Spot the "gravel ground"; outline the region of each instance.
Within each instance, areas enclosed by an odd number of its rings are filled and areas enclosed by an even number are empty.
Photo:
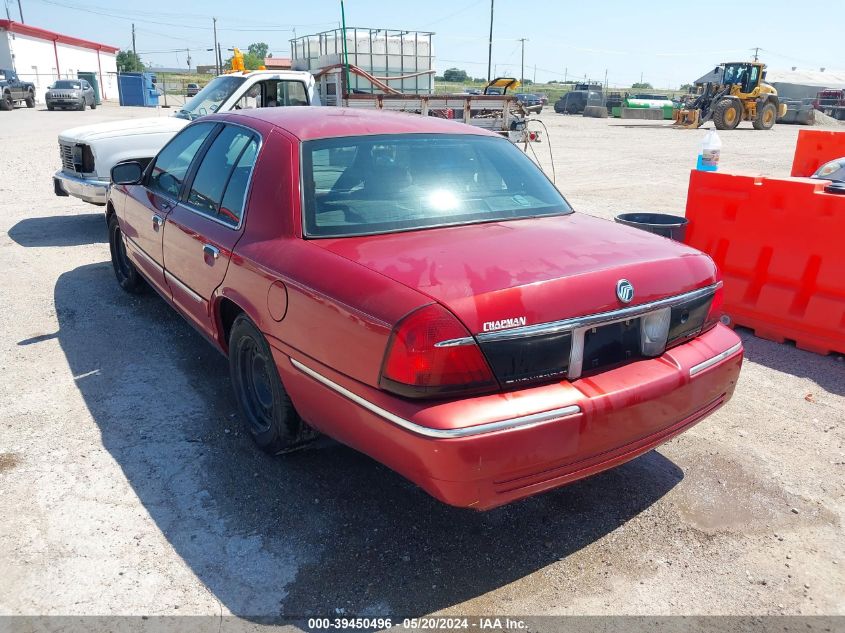
[[[0,284],[0,490],[0,614],[225,614],[248,615],[488,613],[548,614],[845,614],[845,559],[843,555],[845,362],[761,340],[741,331],[748,357],[734,399],[714,416],[657,450],[603,475],[485,514],[447,508],[372,460],[331,442],[284,459],[259,454],[238,424],[225,361],[156,296],[127,296],[113,281],[101,210],[70,198],[54,197],[50,177],[57,165],[56,134],[65,127],[149,113],[107,106],[85,113],[18,109],[0,115]],[[644,209],[681,213],[701,132],[673,130],[666,125],[571,117],[544,112],[551,143],[536,146],[542,162],[553,147],[558,185],[579,211],[609,218],[619,212]],[[734,172],[788,175],[798,127],[778,126],[771,133],[744,129],[723,133],[723,169]]]

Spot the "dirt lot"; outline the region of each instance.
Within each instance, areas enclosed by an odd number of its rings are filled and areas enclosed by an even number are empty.
[[[818,356],[742,334],[748,356],[734,399],[718,413],[670,443],[614,471],[484,515],[443,506],[379,464],[334,443],[282,459],[263,456],[239,428],[224,360],[156,296],[132,297],[120,291],[112,276],[101,209],[52,194],[51,175],[57,166],[56,133],[69,126],[149,113],[109,106],[82,113],[18,109],[0,115],[0,362],[0,589],[0,614],[424,614],[440,611],[471,614],[845,614],[844,500],[845,366],[841,358]],[[579,211],[606,217],[632,210],[683,211],[688,177],[702,133],[670,129],[665,125],[570,117],[543,113],[550,132],[559,186]],[[724,170],[768,175],[788,175],[797,127],[779,126],[769,133],[743,129],[722,134]],[[547,144],[536,149],[546,163]]]

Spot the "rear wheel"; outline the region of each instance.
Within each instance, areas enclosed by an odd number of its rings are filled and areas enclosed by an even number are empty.
[[[95,98],[91,103],[90,106],[91,110],[96,109],[97,106]]]
[[[742,119],[742,108],[738,101],[734,99],[722,99],[715,107],[712,117],[716,128],[720,130],[731,130],[736,128]]]
[[[29,91],[25,100],[26,106],[28,108],[34,108],[35,106],[35,100],[34,95],[32,91]]]
[[[230,375],[241,414],[251,435],[260,448],[272,455],[292,450],[303,443],[303,431],[306,427],[297,413],[282,383],[269,345],[259,330],[245,314],[240,314],[233,323],[229,339],[229,355]]]
[[[13,109],[13,103],[10,92],[5,92],[0,99],[0,110],[8,111]]]
[[[135,267],[128,258],[120,226],[117,217],[113,214],[109,221],[109,241],[112,263],[116,278],[122,289],[133,294],[141,293],[145,288],[145,283]]]
[[[769,130],[774,126],[777,116],[777,108],[775,104],[771,102],[768,102],[758,109],[757,114],[753,122],[753,127],[758,130]]]

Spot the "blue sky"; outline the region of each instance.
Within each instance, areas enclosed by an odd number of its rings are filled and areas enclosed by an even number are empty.
[[[771,68],[842,69],[845,63],[841,45],[845,23],[845,0],[832,0],[804,4],[789,0],[712,1],[703,3],[607,0],[598,2],[495,0],[493,61],[498,75],[520,76],[520,38],[528,38],[525,47],[525,75],[541,82],[565,77],[604,80],[606,70],[610,85],[627,85],[642,78],[656,87],[674,88],[699,76],[721,61],[747,59],[755,46],[761,48],[760,56]],[[336,27],[340,19],[340,0],[312,0],[305,2],[254,0],[238,4],[229,0],[149,0],[131,3],[102,0],[20,0],[26,23],[121,47],[131,47],[131,22],[136,23],[136,46],[144,61],[160,66],[186,66],[186,48],[191,49],[192,64],[212,62],[212,16],[217,16],[219,37],[224,48],[263,40],[277,56],[287,55],[293,28],[299,36]],[[438,74],[450,67],[464,68],[472,76],[486,76],[490,0],[418,0],[414,2],[379,0],[350,0],[346,1],[347,26],[433,30]],[[3,0],[14,19],[18,19],[17,0]]]

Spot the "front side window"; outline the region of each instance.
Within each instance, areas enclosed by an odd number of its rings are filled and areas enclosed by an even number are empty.
[[[254,134],[243,128],[229,125],[225,127],[210,145],[202,160],[194,178],[187,201],[190,206],[203,213],[217,217],[220,210],[220,219],[230,224],[237,225],[241,216],[244,193],[255,156],[254,147],[257,143]],[[225,211],[220,207],[224,200],[224,192],[228,193],[229,188],[233,188],[233,193],[225,203]],[[246,153],[247,161],[241,161]],[[238,188],[240,192],[240,200],[238,196]]]
[[[495,136],[408,134],[400,135],[348,137],[304,142],[302,151],[304,223],[308,237],[328,237],[362,235],[570,213],[571,209],[558,191],[533,162],[507,140]]]
[[[199,123],[187,127],[173,138],[157,156],[151,169],[149,179],[147,184],[148,188],[174,200],[178,199],[182,185],[191,163],[205,140],[216,124],[210,123]]]

